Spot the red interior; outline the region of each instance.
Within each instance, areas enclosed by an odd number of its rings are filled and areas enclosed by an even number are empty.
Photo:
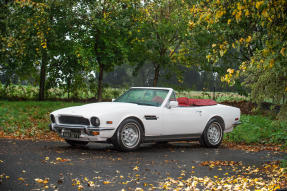
[[[190,99],[186,97],[181,97],[177,98],[177,99],[179,106],[186,106],[184,107],[191,106],[207,106],[216,105],[217,103],[216,101],[209,99]]]

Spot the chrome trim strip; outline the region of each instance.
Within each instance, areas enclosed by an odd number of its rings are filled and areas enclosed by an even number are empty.
[[[100,128],[98,127],[94,127],[82,125],[65,125],[55,124],[51,124],[52,128],[53,129],[58,127],[61,128],[69,128],[82,129],[90,131],[104,131],[109,130],[113,130],[116,128],[109,127],[105,128],[105,127]]]

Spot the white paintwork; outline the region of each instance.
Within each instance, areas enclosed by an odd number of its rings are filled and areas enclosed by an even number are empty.
[[[106,141],[107,139],[112,137],[122,121],[129,117],[137,117],[143,124],[145,132],[145,136],[175,135],[178,134],[201,134],[204,130],[206,125],[211,118],[218,116],[224,120],[225,126],[224,132],[228,132],[232,131],[235,118],[240,118],[240,109],[233,107],[220,104],[210,106],[174,107],[176,103],[172,103],[173,107],[169,107],[169,99],[174,90],[170,88],[148,88],[150,89],[164,89],[170,91],[160,107],[139,105],[130,103],[110,102],[105,102],[95,103],[61,109],[52,112],[56,119],[56,124],[52,124],[52,128],[57,125],[60,125],[58,119],[59,115],[64,115],[81,116],[89,119],[94,116],[98,117],[101,122],[99,128],[102,129],[108,128],[113,130],[100,131],[100,135],[96,136],[89,136],[85,135],[81,136],[80,140],[93,141]],[[145,115],[157,116],[157,120],[146,120]],[[113,124],[107,124],[106,121],[113,121]],[[146,88],[148,87],[135,87],[138,88]]]

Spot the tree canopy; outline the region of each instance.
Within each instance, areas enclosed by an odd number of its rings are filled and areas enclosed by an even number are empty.
[[[192,81],[190,75],[196,84],[207,84],[202,79],[214,84],[219,78],[242,93],[251,92],[251,98],[260,102],[268,99],[276,103],[284,102],[287,90],[287,23],[286,19],[287,9],[287,2],[283,0],[262,1],[238,0],[231,1],[223,0],[199,0],[195,1],[159,0],[154,1],[126,0],[121,1],[111,0],[51,1],[15,0],[13,1],[1,1],[0,25],[0,74],[6,86],[17,81],[28,84],[39,86],[39,99],[44,100],[49,88],[62,87],[70,94],[74,96],[88,88],[94,93],[98,100],[102,100],[102,93],[106,76],[112,78],[116,82],[126,83],[128,78],[132,78],[132,74],[136,75],[130,84],[146,84],[156,86],[163,77],[172,78],[177,77],[177,85],[184,84],[184,80]]]

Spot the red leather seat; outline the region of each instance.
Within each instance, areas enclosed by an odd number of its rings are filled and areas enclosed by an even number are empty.
[[[152,102],[156,102],[161,104],[163,102],[163,98],[162,98],[159,96],[155,96],[152,98]]]

